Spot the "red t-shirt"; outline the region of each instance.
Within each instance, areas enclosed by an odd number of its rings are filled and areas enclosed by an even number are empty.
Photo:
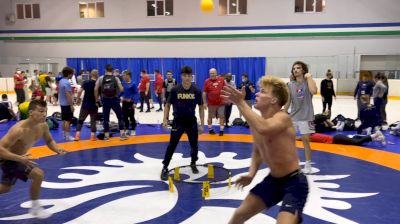
[[[333,143],[333,136],[322,134],[316,133],[314,133],[310,135],[310,140],[311,142],[315,142],[331,144]]]
[[[204,86],[204,92],[208,93],[207,94],[207,99],[208,105],[223,105],[224,103],[224,101],[222,97],[221,96],[221,91],[225,85],[224,78],[220,77],[215,78],[217,79],[212,79],[210,78],[205,81]]]
[[[24,81],[24,77],[21,75],[17,73],[15,73],[13,77],[15,81]],[[20,83],[22,84],[15,84],[15,88],[18,89],[23,89],[24,87],[24,83]]]
[[[156,78],[154,85],[154,90],[157,90],[158,87],[158,89],[157,93],[160,94],[158,93],[162,93],[163,85],[164,81],[163,80],[162,75],[157,75]]]
[[[139,92],[145,92],[146,90],[146,84],[149,83],[150,83],[150,79],[148,75],[147,74],[143,76],[140,82],[139,87]]]

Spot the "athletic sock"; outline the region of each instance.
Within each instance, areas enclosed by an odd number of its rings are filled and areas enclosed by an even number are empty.
[[[37,200],[32,200],[31,202],[32,208],[35,208],[40,206],[39,201]]]

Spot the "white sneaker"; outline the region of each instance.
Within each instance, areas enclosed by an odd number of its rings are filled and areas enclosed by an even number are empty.
[[[362,134],[367,135],[371,135],[372,131],[372,128],[370,127],[367,128],[362,130]]]
[[[66,137],[65,135],[64,140],[69,141],[75,141],[75,138],[69,135],[67,136]]]
[[[130,131],[129,135],[132,136],[136,136],[136,130],[130,130]]]
[[[120,140],[122,141],[130,139],[127,137],[128,136],[124,134],[120,136]]]
[[[386,146],[386,138],[381,131],[377,130],[379,131],[376,131],[376,133],[378,136],[376,137],[376,141],[378,141],[384,146]]]
[[[307,163],[307,161],[304,166],[303,173],[308,174],[310,174],[312,172],[312,168],[311,163]]]
[[[34,207],[29,210],[29,213],[36,218],[41,219],[46,219],[53,215],[42,207],[40,206],[37,207]]]

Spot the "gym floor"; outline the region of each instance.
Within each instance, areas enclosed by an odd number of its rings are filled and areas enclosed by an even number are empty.
[[[0,223],[172,223],[226,223],[252,187],[263,179],[269,171],[268,167],[263,166],[251,184],[242,191],[228,185],[228,181],[211,184],[210,198],[202,199],[202,185],[174,182],[174,193],[169,192],[168,182],[160,181],[161,162],[169,140],[169,130],[162,130],[158,124],[162,119],[162,112],[136,113],[140,123],[137,129],[137,135],[131,137],[126,141],[120,141],[118,137],[111,138],[109,142],[89,140],[89,129],[85,127],[82,132],[82,140],[78,142],[64,142],[60,128],[51,132],[58,145],[72,152],[64,156],[55,156],[40,140],[30,152],[45,172],[45,180],[42,185],[41,204],[54,215],[50,218],[40,222],[29,215],[29,184],[19,181],[11,192],[0,196]],[[400,197],[398,192],[400,181],[400,139],[383,131],[389,143],[385,147],[374,141],[363,146],[352,146],[312,143],[313,155],[313,172],[307,176],[310,186],[310,192],[303,216],[305,223],[400,223]],[[211,164],[228,169],[232,174],[232,180],[247,172],[250,164],[252,141],[248,128],[243,127],[226,128],[224,136],[204,134],[200,135],[198,164]],[[333,106],[333,116],[340,113],[347,117],[355,118],[356,104],[352,97],[338,97]],[[169,168],[190,164],[190,147],[184,135],[175,153]],[[276,223],[275,218],[280,209],[279,205],[252,218],[246,223]],[[399,101],[390,100],[387,107],[389,124],[400,119]],[[15,122],[10,122],[5,124],[0,124],[0,137],[4,135]],[[314,97],[314,106],[316,114],[321,110],[320,97]],[[304,154],[301,142],[297,142],[301,165],[304,160]],[[58,106],[49,106],[48,115],[60,110]],[[236,107],[231,118],[236,118],[238,114]],[[199,171],[206,175],[206,168]],[[354,132],[343,132],[348,135]]]

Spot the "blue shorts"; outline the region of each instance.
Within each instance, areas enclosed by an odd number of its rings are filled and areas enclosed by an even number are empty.
[[[267,208],[270,208],[282,201],[282,206],[280,212],[284,211],[289,212],[293,214],[297,214],[300,224],[302,221],[302,212],[306,202],[308,193],[308,182],[306,176],[299,170],[297,170],[285,176],[280,178],[276,178],[269,175],[261,182],[254,187],[250,192],[255,195],[261,198],[264,202]]]
[[[0,160],[0,166],[3,172],[1,179],[1,184],[8,185],[15,185],[17,178],[26,182],[28,179],[28,177],[31,172],[33,168],[25,165],[21,163],[15,161],[5,160]]]

